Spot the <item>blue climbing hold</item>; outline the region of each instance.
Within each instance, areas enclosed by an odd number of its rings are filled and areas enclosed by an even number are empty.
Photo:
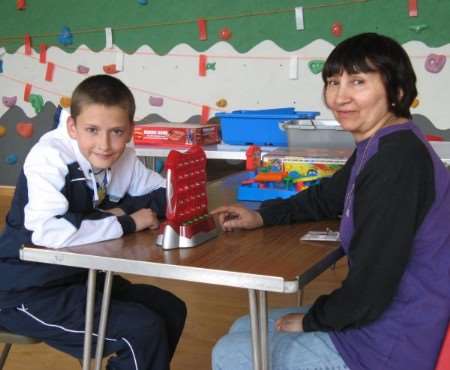
[[[15,154],[11,154],[6,157],[5,162],[9,165],[13,165],[17,163],[17,156]]]
[[[69,27],[65,26],[62,29],[62,30],[58,37],[58,42],[65,46],[70,45],[73,43],[73,36]]]

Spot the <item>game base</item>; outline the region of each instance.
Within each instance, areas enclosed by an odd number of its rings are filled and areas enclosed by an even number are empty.
[[[214,220],[209,214],[200,220],[194,222],[188,225],[183,225],[177,226],[167,223],[162,224],[160,228],[160,233],[157,238],[156,244],[166,250],[181,248],[190,248],[201,244],[217,236],[218,234],[218,230],[215,225]]]

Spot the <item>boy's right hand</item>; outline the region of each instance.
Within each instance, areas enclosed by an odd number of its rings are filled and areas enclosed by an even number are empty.
[[[253,229],[258,228],[263,226],[263,221],[261,216],[258,212],[248,209],[241,205],[235,204],[236,205],[224,206],[220,207],[216,209],[211,212],[212,215],[218,215],[218,220],[220,225],[224,231],[231,231],[235,229]]]
[[[143,208],[135,212],[130,215],[134,221],[136,226],[136,231],[140,231],[149,228],[153,230],[157,229],[159,226],[159,221],[156,213],[151,210],[152,209],[147,208]]]

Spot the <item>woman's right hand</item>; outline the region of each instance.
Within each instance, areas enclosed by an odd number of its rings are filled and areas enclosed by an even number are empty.
[[[211,212],[212,215],[217,215],[219,223],[221,227],[224,231],[231,231],[237,229],[253,229],[258,228],[263,226],[263,220],[261,216],[258,212],[248,209],[241,205],[235,204],[236,205],[224,206],[220,207],[216,209]]]

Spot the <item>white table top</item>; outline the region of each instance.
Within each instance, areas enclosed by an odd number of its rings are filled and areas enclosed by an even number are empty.
[[[246,160],[246,151],[249,146],[241,145],[217,144],[215,145],[210,145],[202,146],[208,159],[213,159]],[[136,145],[135,148],[137,155],[143,157],[167,157],[168,153],[175,148],[152,146]],[[430,143],[439,156],[446,165],[450,165],[450,141],[440,142],[435,141]],[[287,150],[287,147],[261,147],[262,155],[265,155],[276,150]],[[317,161],[317,158],[307,158],[307,162]]]
[[[202,146],[208,159],[213,159],[246,160],[246,151],[249,146],[243,145],[215,144],[213,145],[208,145]],[[181,150],[186,150],[189,148],[175,148],[156,146],[136,145],[134,146],[137,156],[144,157],[167,157],[169,153],[172,149]],[[278,147],[261,147],[262,155],[278,149]]]

